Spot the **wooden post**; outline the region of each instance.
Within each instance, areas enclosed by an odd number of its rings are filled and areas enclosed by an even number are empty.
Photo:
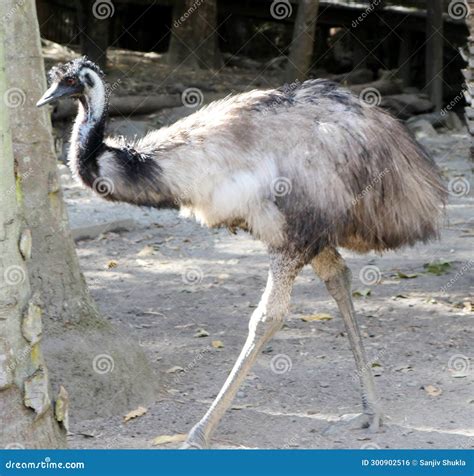
[[[441,110],[443,98],[443,47],[444,43],[443,38],[443,0],[431,0],[426,3],[427,7],[426,30],[426,72],[425,81],[427,90],[431,99],[434,104],[437,111]]]
[[[298,10],[294,28],[293,36],[286,72],[286,81],[291,82],[297,79],[304,81],[310,69],[313,55],[317,17],[319,8],[319,0],[300,0],[298,6]]]
[[[411,43],[412,37],[409,30],[403,30],[401,33],[401,40],[399,52],[398,63],[398,75],[402,81],[404,86],[409,86],[411,77],[410,72],[410,59],[411,51],[413,51]]]
[[[474,100],[473,96],[474,88],[474,1],[470,0],[468,3],[469,7],[468,15],[466,21],[470,34],[466,48],[466,60],[468,63],[463,71],[466,86],[464,93],[467,104],[465,110],[465,117],[468,128],[471,135],[471,144],[470,148],[471,154],[471,159],[474,160]]]

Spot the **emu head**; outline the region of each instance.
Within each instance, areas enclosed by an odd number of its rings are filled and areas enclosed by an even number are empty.
[[[81,57],[63,64],[59,64],[53,67],[48,73],[49,87],[37,103],[36,105],[39,107],[61,98],[69,97],[78,98],[82,96],[90,95],[91,91],[95,88],[102,86],[104,74],[100,68],[94,63],[85,57]]]

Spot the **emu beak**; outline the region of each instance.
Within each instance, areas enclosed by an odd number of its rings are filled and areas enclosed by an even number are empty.
[[[42,106],[58,99],[62,97],[70,95],[75,92],[74,88],[55,83],[51,86],[43,95],[36,104],[37,108]]]

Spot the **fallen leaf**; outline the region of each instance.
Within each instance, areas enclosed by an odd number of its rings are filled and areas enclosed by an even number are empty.
[[[397,277],[401,279],[412,279],[417,277],[419,276],[415,273],[408,274],[406,273],[401,272],[397,272]]]
[[[332,316],[328,314],[322,313],[317,313],[319,314],[310,315],[301,317],[301,320],[305,322],[320,321],[327,321],[332,319]]]
[[[185,434],[177,434],[173,435],[162,435],[157,437],[153,439],[152,444],[152,445],[157,446],[170,443],[184,442],[186,439],[187,435]]]
[[[209,334],[206,330],[202,329],[199,329],[194,335],[194,337],[200,338],[203,337],[208,337],[209,335]]]
[[[118,262],[115,260],[111,260],[107,262],[106,267],[108,269],[112,269],[117,267],[118,266]]]
[[[442,390],[432,385],[427,385],[423,387],[426,393],[430,396],[436,397],[442,394]]]
[[[168,373],[174,373],[183,372],[185,371],[184,368],[183,368],[179,366],[174,366],[172,367],[165,372]]]
[[[353,291],[352,294],[353,297],[366,297],[370,295],[371,295],[371,290],[370,288],[367,288],[363,289],[358,289]]]
[[[147,410],[147,408],[140,406],[134,410],[130,411],[127,415],[124,416],[124,422],[128,422],[129,420],[137,418],[146,414]]]
[[[211,342],[212,347],[218,349],[225,347],[221,340],[215,340]]]
[[[397,372],[407,373],[408,372],[413,371],[413,367],[410,365],[403,365],[401,366],[395,367],[393,370]]]
[[[408,297],[408,296],[401,294],[399,294],[395,296],[394,299],[407,299]]]
[[[450,262],[444,261],[441,261],[437,262],[425,263],[424,266],[426,272],[438,276],[445,274],[450,270],[451,266]]]

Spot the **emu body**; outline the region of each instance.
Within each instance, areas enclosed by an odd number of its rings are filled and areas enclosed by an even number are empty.
[[[211,227],[243,228],[267,245],[271,262],[267,286],[259,305],[251,317],[247,341],[227,381],[208,412],[189,434],[187,446],[206,447],[213,431],[262,348],[279,328],[288,309],[293,282],[303,266],[310,263],[337,303],[345,323],[361,382],[365,424],[377,428],[380,422],[374,387],[355,318],[350,289],[350,272],[336,249],[342,247],[359,252],[390,250],[436,237],[445,193],[436,166],[398,121],[378,108],[368,106],[334,83],[321,80],[309,81],[278,89],[245,93],[217,101],[171,126],[154,131],[139,140],[128,143],[123,139],[104,138],[108,99],[107,89],[101,71],[90,61],[79,59],[53,69],[50,74],[51,87],[39,102],[39,106],[64,95],[79,98],[79,112],[72,132],[69,164],[75,175],[85,184],[109,200],[126,202],[142,206],[179,208],[183,214],[194,217],[202,224]]]

